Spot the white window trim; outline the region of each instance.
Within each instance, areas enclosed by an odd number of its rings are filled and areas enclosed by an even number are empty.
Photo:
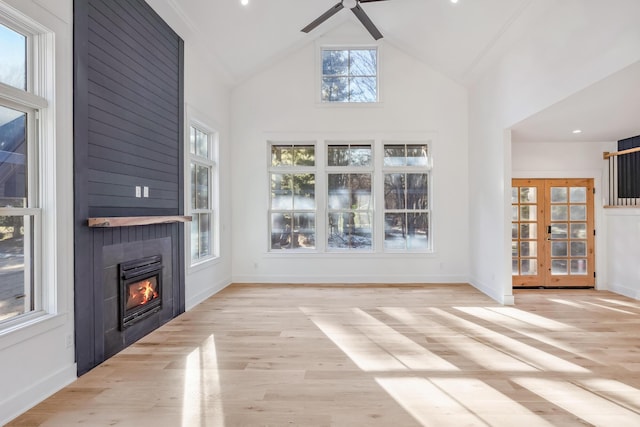
[[[319,204],[318,183],[319,176],[318,171],[318,142],[314,140],[301,139],[303,140],[267,140],[267,191],[268,199],[267,220],[268,238],[266,243],[267,253],[293,252],[302,253],[318,252],[318,248],[321,243],[319,237],[318,222],[318,217],[322,211]],[[292,248],[284,250],[280,249],[272,249],[271,245],[272,227],[271,215],[274,211],[271,207],[271,173],[289,173],[293,174],[300,173],[313,173],[315,176],[315,210],[310,210],[296,211],[300,212],[313,213],[315,216],[315,248]],[[272,166],[271,148],[278,145],[288,145],[313,146],[315,154],[315,162],[313,166]],[[291,212],[296,213],[292,208]],[[324,198],[319,199],[324,201]]]
[[[376,141],[373,139],[346,139],[328,139],[323,141],[322,148],[324,156],[326,156],[327,150],[330,145],[348,145],[349,147],[359,145],[371,145],[371,161],[369,166],[329,166],[326,159],[324,160],[323,169],[326,181],[324,192],[327,198],[324,207],[325,213],[323,220],[325,227],[325,234],[323,237],[323,242],[325,246],[325,252],[330,253],[371,253],[376,252],[378,230],[376,226],[377,222],[377,207],[376,200],[381,197],[377,197],[377,188],[376,183],[379,179],[376,172],[376,158],[379,157],[376,148]],[[372,235],[371,242],[371,248],[367,249],[349,248],[331,248],[327,245],[330,231],[328,220],[328,213],[345,210],[329,209],[328,200],[329,181],[328,176],[331,174],[367,174],[371,174],[371,206],[370,210],[372,219],[372,224],[371,231]]]
[[[0,83],[0,96],[6,104],[17,104],[35,110],[29,124],[34,140],[29,146],[29,154],[36,166],[28,171],[30,178],[36,182],[35,192],[30,192],[29,196],[37,207],[18,210],[34,216],[34,262],[33,269],[34,291],[34,311],[8,319],[0,324],[0,337],[16,333],[20,336],[19,340],[26,339],[39,329],[33,327],[46,320],[56,317],[61,303],[57,297],[57,267],[58,263],[56,203],[56,134],[54,97],[55,93],[55,39],[53,31],[43,26],[26,15],[0,2],[0,23],[27,36],[27,92],[22,90]],[[9,209],[3,209],[3,213],[9,213]]]
[[[389,257],[428,258],[437,256],[437,231],[434,226],[439,215],[437,208],[433,206],[437,191],[434,182],[436,178],[434,162],[437,158],[438,134],[432,131],[416,132],[380,132],[292,133],[268,132],[264,134],[263,139],[267,144],[266,176],[267,180],[265,187],[267,203],[265,256],[277,258],[321,257],[330,259],[346,256],[350,258],[380,258]],[[373,241],[371,250],[343,250],[327,248],[327,216],[328,212],[327,199],[327,176],[329,169],[326,165],[326,146],[330,143],[342,142],[351,144],[370,141],[373,147],[372,158],[373,176],[372,180],[373,216]],[[316,148],[316,248],[300,250],[294,249],[271,251],[270,244],[271,229],[269,213],[270,209],[270,186],[271,142],[286,144],[309,144],[313,142]],[[384,145],[393,143],[412,144],[428,144],[429,162],[427,169],[429,176],[429,249],[384,250],[384,197],[384,174],[391,169],[384,167]]]
[[[384,107],[383,100],[383,83],[381,62],[383,59],[383,44],[381,40],[375,43],[354,40],[354,43],[333,43],[323,40],[323,43],[317,42],[315,46],[315,80],[314,84],[315,102],[317,107],[338,108],[380,108]],[[376,49],[377,53],[377,101],[373,102],[328,102],[322,100],[322,83],[323,73],[322,50],[358,50],[360,49]]]
[[[187,223],[185,231],[185,252],[186,264],[189,271],[203,268],[220,259],[220,249],[219,192],[219,141],[220,137],[214,122],[198,112],[192,107],[187,104],[186,111],[184,147],[184,165],[185,177],[184,181],[185,209],[186,215],[194,214],[191,204],[191,180],[190,167],[192,161],[202,164],[211,168],[209,192],[211,219],[211,255],[194,260],[191,255],[191,223]],[[190,132],[192,126],[209,135],[209,160],[199,156],[192,156],[190,149]]]
[[[428,173],[427,196],[428,199],[427,204],[428,208],[420,211],[424,211],[428,213],[428,246],[424,249],[384,249],[384,237],[382,240],[383,252],[388,253],[433,253],[432,221],[433,178],[432,168],[433,162],[432,145],[432,141],[424,140],[383,140],[381,146],[381,150],[384,151],[384,145],[427,145],[428,149],[427,161],[427,165],[423,167],[415,166],[384,166],[384,153],[382,153],[381,166],[381,177],[383,187],[384,185],[384,176],[387,174],[401,173],[399,174]],[[387,211],[382,200],[381,212],[383,229],[384,234],[384,216]],[[406,208],[398,211],[408,213],[412,212]]]

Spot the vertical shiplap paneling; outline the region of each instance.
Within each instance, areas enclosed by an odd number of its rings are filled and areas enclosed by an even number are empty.
[[[184,234],[179,224],[122,227],[111,229],[88,229],[87,217],[122,216],[180,215],[184,212],[182,199],[183,131],[183,41],[143,0],[74,0],[74,137],[75,255],[76,355],[79,375],[84,373],[103,361],[105,356],[103,290],[103,247],[167,237],[172,238],[172,257],[173,281],[171,288],[174,317],[184,310],[184,271],[180,273]],[[146,326],[138,326],[121,340],[125,344],[145,334]],[[135,186],[149,187],[149,198],[135,198]]]

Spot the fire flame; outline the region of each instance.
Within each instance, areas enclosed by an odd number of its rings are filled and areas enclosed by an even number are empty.
[[[144,280],[146,281],[139,282],[138,286],[131,286],[129,289],[129,300],[127,304],[128,308],[146,304],[150,301],[158,297],[159,295],[153,285],[149,280]]]

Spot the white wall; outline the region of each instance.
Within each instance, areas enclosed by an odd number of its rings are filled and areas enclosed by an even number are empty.
[[[180,36],[185,42],[185,102],[186,106],[185,135],[188,135],[189,120],[191,116],[219,133],[219,174],[221,178],[219,183],[218,206],[219,228],[217,232],[220,238],[219,258],[193,267],[187,267],[186,276],[186,310],[191,308],[231,283],[231,196],[230,177],[231,169],[230,150],[231,144],[229,127],[230,89],[226,78],[204,43],[198,28],[193,27],[191,22],[186,23],[178,4],[164,0],[146,0],[154,9]],[[190,188],[185,188],[186,195],[190,192]],[[186,234],[191,229],[186,225]],[[186,253],[190,249],[186,245]]]
[[[640,59],[640,30],[636,17],[640,15],[640,2],[633,0],[617,0],[614,7],[608,3],[591,0],[568,0],[560,2],[546,1],[532,2],[528,8],[534,8],[538,18],[532,29],[515,41],[507,54],[497,63],[486,70],[481,78],[469,90],[469,130],[470,163],[471,257],[470,272],[472,283],[500,302],[513,303],[510,268],[509,189],[511,174],[511,148],[510,133],[504,131],[523,119],[632,64]]]
[[[640,252],[640,209],[627,208],[605,209],[605,218],[607,230],[607,279],[608,289],[635,299],[640,299],[640,264],[637,259]]]
[[[317,104],[317,45],[312,42],[235,88],[232,94],[231,126],[233,138],[232,156],[233,230],[233,279],[237,282],[312,282],[466,282],[468,269],[467,218],[467,101],[465,89],[387,43],[382,43],[380,49],[380,87],[382,102],[380,106],[329,106]],[[432,229],[436,253],[432,255],[339,254],[321,254],[301,255],[282,253],[268,253],[268,223],[267,136],[274,134],[297,136],[360,137],[412,133],[426,133],[434,135],[433,208]],[[372,43],[370,38],[358,23],[347,22],[320,39],[317,43]]]
[[[55,300],[49,316],[30,325],[0,332],[0,425],[7,421],[75,379],[76,373],[73,345],[66,345],[73,337],[73,214],[72,99],[72,0],[5,0],[1,2],[25,14],[55,33],[55,100],[53,104],[56,113],[55,128],[56,206],[46,214],[57,231],[55,245],[56,260],[52,270],[53,274],[45,279],[54,286]]]

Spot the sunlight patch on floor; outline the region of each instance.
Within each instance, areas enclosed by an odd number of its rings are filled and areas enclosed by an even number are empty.
[[[637,315],[637,313],[629,312],[631,311],[623,310],[618,308],[610,307],[604,305],[591,302],[584,302],[584,304],[586,304],[597,307],[603,309],[630,315]]]
[[[406,366],[369,339],[361,333],[337,323],[317,316],[310,315],[310,320],[363,371],[369,372],[386,371],[403,371],[408,370]],[[301,308],[301,310],[309,312],[311,310]]]
[[[601,378],[596,378],[594,379],[590,379],[580,380],[579,383],[587,388],[595,391],[599,394],[603,395],[617,402],[621,402],[626,406],[636,411],[640,411],[640,390],[629,385],[616,380]]]
[[[375,380],[389,395],[421,424],[425,426],[463,426],[512,425],[523,423],[538,426],[552,426],[547,421],[480,380],[460,378],[445,378],[429,379],[413,377],[401,378],[379,378]]]
[[[182,427],[212,425],[224,427],[224,413],[222,405],[222,401],[215,340],[212,334],[198,347],[187,356],[185,373],[182,415]]]
[[[536,378],[522,378],[513,378],[513,381],[548,401],[560,407],[587,422],[598,426],[637,427],[640,423],[640,414],[630,410],[581,387],[566,381]]]
[[[552,331],[575,331],[579,329],[567,324],[550,319],[512,307],[489,307],[488,309],[527,323],[535,327],[546,329]]]
[[[484,368],[499,371],[530,372],[537,369],[480,342],[472,337],[466,336],[458,331],[445,327],[426,316],[418,315],[411,313],[406,308],[397,308],[390,310],[387,308],[379,308],[384,312],[404,323],[415,331],[425,335],[430,336],[435,327],[440,332],[433,339],[439,343],[444,345],[453,350],[458,354]],[[429,309],[437,314],[439,309]]]
[[[410,369],[415,370],[458,371],[460,369],[443,359],[381,321],[360,309],[353,309],[357,319],[357,328],[370,339],[395,357],[402,363]]]
[[[482,308],[482,311],[476,311],[472,314],[487,321],[511,330],[527,337],[561,350],[598,363],[606,363],[606,358],[597,359],[592,356],[580,351],[577,347],[573,346],[562,340],[553,338],[532,329],[529,324],[521,321],[490,310],[487,308]]]
[[[446,316],[452,323],[457,324],[468,331],[472,334],[484,338],[503,349],[508,354],[515,355],[521,360],[525,361],[543,370],[548,371],[571,373],[589,373],[590,370],[532,346],[479,325],[465,319],[458,318],[452,315]],[[471,315],[481,318],[486,309],[479,307],[456,307],[456,309]]]
[[[615,300],[611,299],[599,298],[599,300],[609,303],[617,305],[623,306],[640,310],[640,304],[638,304],[626,301]]]

